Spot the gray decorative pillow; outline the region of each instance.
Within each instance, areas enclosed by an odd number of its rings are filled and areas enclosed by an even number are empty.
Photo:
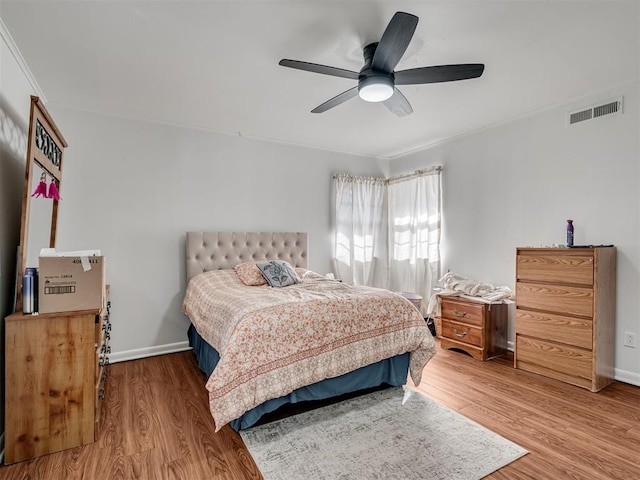
[[[299,283],[299,280],[293,267],[288,262],[280,260],[275,260],[268,263],[258,263],[256,264],[260,271],[271,287],[284,287]]]

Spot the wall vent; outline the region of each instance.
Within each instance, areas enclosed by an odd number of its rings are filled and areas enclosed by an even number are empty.
[[[593,105],[589,107],[584,107],[578,110],[574,111],[568,113],[568,126],[582,122],[609,115],[618,115],[622,113],[622,96],[617,99],[606,103],[604,103]]]

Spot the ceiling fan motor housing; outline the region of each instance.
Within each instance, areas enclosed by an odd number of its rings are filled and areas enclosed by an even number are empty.
[[[375,42],[368,45],[364,48],[364,56],[365,64],[359,73],[358,82],[358,92],[360,97],[365,100],[371,102],[378,102],[386,100],[393,95],[395,81],[393,72],[387,72],[376,70],[371,67],[373,57],[379,43]]]

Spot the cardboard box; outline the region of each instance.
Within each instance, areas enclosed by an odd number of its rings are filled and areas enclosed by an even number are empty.
[[[98,309],[103,308],[105,299],[105,256],[39,256],[39,313],[50,313]]]

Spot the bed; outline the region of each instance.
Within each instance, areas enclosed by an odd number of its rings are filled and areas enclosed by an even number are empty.
[[[414,382],[419,383],[423,367],[435,353],[433,338],[419,312],[407,299],[386,290],[346,285],[307,269],[307,233],[187,232],[187,286],[182,310],[191,321],[188,336],[199,366],[206,376],[210,410],[218,430],[228,423],[236,430],[248,428],[258,422],[262,416],[288,403],[326,399],[386,384],[394,386],[405,385],[409,371]],[[263,266],[270,261],[284,261],[296,270],[290,277],[297,282],[279,289],[264,284],[248,286],[240,273],[243,268],[254,268],[257,261]]]

